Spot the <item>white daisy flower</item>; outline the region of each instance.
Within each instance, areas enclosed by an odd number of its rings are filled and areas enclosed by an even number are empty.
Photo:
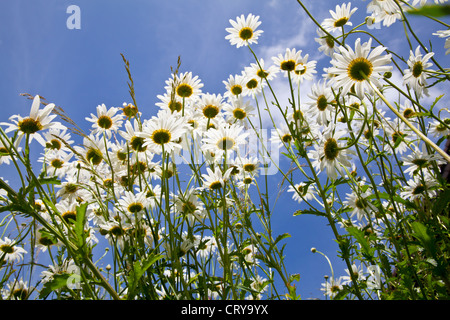
[[[423,179],[419,176],[415,176],[407,182],[407,186],[404,186],[404,191],[401,192],[400,195],[403,199],[409,199],[412,201],[418,199],[422,200],[426,198],[432,198],[437,195],[437,191],[434,187],[438,186],[439,184],[435,179],[428,174],[427,173],[425,179]]]
[[[249,133],[243,131],[243,127],[235,124],[231,125],[227,125],[221,126],[217,129],[211,128],[205,132],[205,136],[203,140],[203,144],[202,149],[207,152],[210,151],[217,155],[223,156],[226,153],[228,157],[233,151],[238,152],[240,146],[244,144]]]
[[[204,85],[198,77],[199,76],[193,76],[191,71],[179,74],[172,74],[172,78],[166,80],[166,84],[165,88],[168,96],[172,97],[173,94],[176,99],[175,101],[184,100],[186,104],[186,102],[193,102],[198,98],[201,93],[201,89]],[[186,105],[183,106],[186,108]]]
[[[367,191],[362,193],[360,192],[354,192],[346,194],[346,200],[342,203],[347,206],[348,206],[353,210],[349,213],[351,218],[356,215],[357,220],[361,222],[365,218],[369,217],[372,212],[376,211],[376,207],[367,198],[372,195],[372,191]]]
[[[226,104],[224,107],[224,115],[226,118],[227,122],[231,124],[236,123],[242,125],[247,121],[248,117],[251,117],[255,115],[254,112],[255,108],[251,105],[251,101],[247,100],[245,102],[241,96],[241,97],[229,99],[230,103]]]
[[[5,129],[5,133],[7,133],[18,129],[20,136],[29,135],[30,143],[35,138],[44,148],[47,144],[41,135],[42,131],[51,128],[58,128],[62,129],[66,128],[58,122],[53,122],[53,121],[57,115],[51,113],[55,107],[54,103],[47,104],[43,109],[39,109],[41,103],[40,96],[36,95],[33,100],[29,116],[24,118],[19,115],[14,115],[9,118],[13,123],[2,122],[0,125],[5,125],[9,127]]]
[[[233,168],[229,168],[223,175],[221,170],[219,167],[215,167],[213,172],[209,167],[207,169],[206,167],[207,172],[206,174],[202,174],[203,186],[201,189],[217,190],[223,188],[228,180],[230,175]]]
[[[181,112],[183,108],[183,102],[181,97],[175,95],[171,95],[167,93],[162,94],[164,95],[157,95],[157,97],[160,101],[155,103],[156,106],[160,107],[160,109],[165,110],[169,110],[172,112]],[[185,108],[188,109],[190,108]]]
[[[133,118],[133,122],[129,121],[126,121],[124,126],[126,131],[120,130],[119,133],[126,141],[129,146],[131,150],[137,153],[144,152],[147,150],[147,146],[144,146],[145,139],[142,137],[138,136],[137,132],[141,132],[141,126],[137,120]]]
[[[311,92],[307,95],[311,100],[306,103],[309,107],[307,112],[311,118],[315,119],[316,122],[320,125],[327,125],[332,119],[332,117],[335,112],[335,108],[332,104],[334,100],[334,96],[332,91],[328,82],[324,81],[320,81],[313,84],[311,88]]]
[[[410,50],[410,55],[407,63],[409,68],[404,70],[403,83],[405,85],[407,85],[413,89],[419,98],[424,94],[428,97],[427,82],[427,71],[433,71],[429,68],[433,65],[429,60],[433,57],[434,53],[432,52],[428,53],[423,56],[420,51],[420,46],[418,46],[414,53]]]
[[[450,54],[450,29],[446,29],[448,30],[440,30],[435,33],[432,34],[435,35],[441,38],[445,38],[445,41],[444,48],[447,49],[445,53],[446,55]]]
[[[126,191],[118,201],[117,206],[118,209],[131,219],[133,219],[141,216],[145,209],[148,208],[149,204],[146,194],[146,192],[142,192],[134,193],[130,191]]]
[[[408,166],[404,171],[405,173],[409,173],[410,175],[414,175],[420,172],[420,170],[428,168],[431,166],[433,161],[437,161],[437,165],[440,165],[446,163],[441,155],[437,153],[431,154],[428,152],[425,143],[420,151],[418,147],[415,147],[415,150],[410,154],[401,158],[403,165]]]
[[[93,134],[104,132],[110,140],[112,132],[116,132],[122,124],[123,114],[116,114],[119,110],[118,108],[114,107],[107,109],[106,105],[102,104],[97,106],[97,116],[91,113],[91,117],[86,117],[85,119],[90,122],[92,122]]]
[[[47,170],[48,174],[52,175],[56,175],[60,179],[66,175],[70,161],[74,153],[65,153],[53,151],[49,151],[44,156],[39,158],[37,162],[44,162],[47,166]]]
[[[224,106],[223,98],[220,94],[216,94],[204,93],[206,94],[202,94],[199,100],[196,104],[195,106],[202,114],[205,118],[209,119],[213,119],[217,116],[219,116]]]
[[[15,153],[14,149],[18,152],[22,152],[22,148],[20,146],[21,141],[23,137],[23,135],[19,135],[14,141],[8,140],[4,142],[0,139],[0,165],[4,163],[4,164],[8,164],[12,161],[12,157],[11,156]],[[2,139],[4,139],[3,136]]]
[[[6,284],[6,288],[2,290],[2,294],[3,300],[27,300],[31,292],[28,286],[28,282],[23,280],[22,278],[18,280],[14,279]]]
[[[237,48],[251,44],[255,43],[256,45],[258,37],[264,32],[261,30],[256,30],[261,23],[259,20],[259,16],[256,16],[252,14],[248,14],[246,18],[243,14],[242,16],[236,18],[236,21],[230,19],[229,21],[233,28],[226,28],[226,30],[229,34],[224,38],[230,41],[231,45],[236,45]]]
[[[379,46],[372,50],[371,46],[372,38],[367,42],[361,45],[361,41],[359,37],[355,43],[355,51],[348,44],[346,47],[340,46],[338,52],[334,53],[333,58],[331,62],[332,66],[327,71],[335,76],[332,79],[332,84],[337,88],[342,88],[342,94],[345,95],[350,92],[355,92],[360,99],[364,98],[365,93],[373,94],[373,90],[366,80],[366,76],[372,84],[380,88],[382,85],[380,81],[384,74],[392,70],[392,66],[387,66],[391,61],[391,54],[382,54],[387,48]]]
[[[75,142],[71,138],[71,134],[67,132],[67,128],[51,128],[42,134],[43,138],[46,142],[45,143],[45,148],[56,151],[71,152],[70,148],[68,146],[72,145]]]
[[[317,27],[317,36],[319,37],[315,38],[315,40],[319,45],[319,46],[318,50],[326,55],[331,57],[336,50],[337,48],[335,41],[332,36],[326,33],[321,29]]]
[[[410,147],[410,143],[417,137],[415,133],[402,121],[397,118],[385,126],[385,133],[390,140],[390,144],[386,144],[385,147],[386,151],[390,151],[394,150],[398,154],[402,154],[406,152]]]
[[[343,288],[342,281],[342,277],[336,279],[335,278],[331,278],[327,281],[321,285],[322,287],[320,290],[324,292],[324,295],[329,296],[327,297],[334,298]]]
[[[331,13],[331,18],[327,18],[322,22],[322,26],[329,32],[333,32],[340,29],[346,25],[352,26],[352,24],[349,20],[350,18],[357,9],[358,8],[351,8],[351,3],[349,3],[340,5],[336,5],[335,11],[329,10],[330,15]]]
[[[274,63],[280,70],[285,72],[285,74],[286,78],[289,72],[293,72],[298,69],[298,66],[302,64],[302,55],[301,57],[302,50],[297,51],[295,48],[291,49],[287,48],[285,53],[284,55],[280,54],[274,57],[272,57],[272,59]]]
[[[14,241],[10,239],[7,237],[3,238],[5,239],[0,239],[0,260],[3,260],[9,263],[19,262],[19,261],[23,259],[23,255],[27,253],[27,251],[21,247],[17,246]]]
[[[301,58],[299,62],[299,64],[293,74],[293,78],[296,82],[297,83],[302,83],[304,80],[311,81],[314,79],[314,74],[318,73],[315,69],[316,67],[317,61],[308,61],[309,55],[310,54],[307,54]]]
[[[295,186],[290,185],[288,188],[287,192],[289,192],[293,193],[292,198],[294,200],[300,203],[305,200],[308,201],[314,199],[317,192],[312,186],[302,182],[298,183],[293,185]]]
[[[402,19],[402,12],[399,7],[399,3],[403,10],[407,10],[408,9],[404,3],[400,3],[393,0],[372,0],[367,6],[367,12],[372,14],[371,15],[372,24],[382,23],[384,26],[389,27],[397,21]]]
[[[252,63],[247,68],[246,66],[244,70],[248,77],[252,78],[253,77],[258,77],[260,85],[264,87],[266,85],[266,81],[264,80],[270,81],[274,79],[279,70],[275,65],[272,65],[267,68],[265,67],[265,63],[264,59],[260,58],[257,63]]]
[[[224,95],[224,97],[229,98],[236,98],[243,94],[244,88],[246,84],[246,79],[243,74],[239,74],[235,75],[230,75],[227,80],[222,82],[225,84],[226,91]]]
[[[179,150],[181,147],[178,140],[187,132],[187,125],[184,118],[176,116],[176,115],[166,111],[160,111],[156,117],[154,116],[143,125],[142,132],[137,132],[136,135],[145,139],[142,147],[148,147],[153,152],[157,154],[161,154],[163,149],[167,153]]]
[[[334,132],[333,126],[329,126],[325,131],[318,144],[313,145],[315,149],[308,153],[308,157],[312,159],[312,163],[318,172],[322,172],[325,168],[328,177],[331,179],[335,179],[338,177],[337,173],[344,175],[345,173],[341,166],[345,166],[351,169],[350,154],[353,152],[346,148],[341,148],[343,147],[338,141],[346,132],[342,130]]]

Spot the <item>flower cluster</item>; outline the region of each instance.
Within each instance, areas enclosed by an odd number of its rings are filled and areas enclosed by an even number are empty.
[[[100,105],[86,119],[90,126],[88,133],[80,129],[53,103],[48,104],[38,95],[34,95],[29,117],[14,115],[3,126],[0,137],[0,166],[16,166],[21,184],[17,190],[0,178],[1,212],[10,212],[9,221],[23,220],[21,228],[0,240],[0,269],[5,268],[2,291],[3,299],[28,299],[36,291],[38,298],[57,297],[133,299],[229,299],[298,298],[293,283],[298,277],[285,271],[283,250],[277,246],[288,234],[273,238],[270,193],[275,192],[268,182],[268,164],[275,164],[288,187],[286,192],[299,206],[294,216],[310,214],[326,217],[339,246],[339,255],[347,266],[347,276],[327,279],[322,289],[330,298],[401,298],[408,294],[413,298],[448,297],[450,285],[446,250],[448,246],[448,184],[439,171],[450,159],[439,146],[450,134],[450,123],[447,109],[433,110],[440,98],[429,108],[425,99],[430,96],[430,88],[449,79],[449,72],[436,61],[436,54],[422,44],[408,51],[409,59],[402,59],[376,38],[352,28],[357,9],[350,2],[336,7],[317,27],[315,41],[329,63],[321,75],[316,60],[299,48],[288,48],[267,60],[258,57],[252,48],[262,34],[259,17],[252,14],[231,20],[225,39],[238,48],[247,47],[256,60],[237,74],[230,74],[221,93],[203,92],[203,81],[190,72],[173,71],[158,98],[156,114],[147,120],[143,118],[131,89],[133,103],[124,102],[122,107]],[[363,25],[382,23],[386,29],[400,20],[407,21],[406,11],[417,6],[419,1],[370,1]],[[47,252],[52,264],[39,273],[40,288],[34,288],[15,273],[13,266],[31,253],[33,262]],[[291,97],[288,107],[280,104],[272,85],[276,81],[287,82]],[[38,160],[42,169],[35,175],[29,148],[34,139],[44,149]],[[274,120],[270,138],[264,141],[261,114],[264,110]],[[295,169],[285,173],[277,158],[282,153]],[[386,93],[393,89],[402,97],[397,104],[390,102]],[[437,30],[433,35],[450,40],[448,31]],[[306,99],[300,99],[300,91],[306,83],[309,89]],[[286,288],[286,295],[273,290],[279,282]],[[270,91],[275,108],[269,107],[267,100]],[[98,248],[105,248],[100,258],[93,256]],[[31,238],[31,248],[24,249],[27,235]],[[427,283],[420,283],[418,274],[425,274]]]

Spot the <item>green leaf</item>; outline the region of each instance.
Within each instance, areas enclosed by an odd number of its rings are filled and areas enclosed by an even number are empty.
[[[312,210],[306,209],[304,210],[298,210],[294,212],[293,216],[297,216],[307,214],[313,215],[326,217],[326,214],[323,212],[318,211],[316,210]]]
[[[432,209],[432,211],[434,215],[440,215],[443,210],[445,210],[450,202],[450,189],[447,189],[439,195],[438,199],[435,200]]]
[[[76,214],[75,229],[75,233],[77,238],[76,240],[79,247],[80,248],[84,246],[86,236],[84,231],[84,227],[86,219],[86,215],[87,203],[82,204],[76,208]]]
[[[61,183],[57,176],[50,176],[48,177],[39,177],[38,180],[41,185],[52,184],[56,185],[60,185]]]
[[[428,252],[433,256],[435,256],[436,252],[436,246],[435,248],[434,238],[430,235],[429,231],[425,225],[420,222],[416,221],[411,224],[413,231],[413,235]]]
[[[292,236],[288,233],[284,233],[284,234],[278,236],[275,241],[274,244],[275,245],[280,241],[287,238],[289,238]]]
[[[373,258],[373,248],[371,248],[369,241],[366,237],[364,231],[356,227],[351,226],[345,229],[349,232],[349,234],[353,236],[361,246],[361,250],[362,250],[364,255],[368,258]]]
[[[450,15],[450,5],[425,5],[417,9],[413,9],[406,11],[410,14],[417,15],[421,15],[435,17],[441,17]]]
[[[54,276],[53,274],[53,279],[45,283],[39,294],[39,298],[42,299],[46,297],[52,292],[56,290],[60,289],[66,286],[70,276],[73,276],[70,274],[55,274]]]
[[[130,273],[128,277],[128,298],[132,300],[136,292],[134,292],[140,279],[149,267],[151,267],[155,262],[164,257],[162,254],[150,254],[147,258],[142,261],[137,261],[134,263],[133,268]]]

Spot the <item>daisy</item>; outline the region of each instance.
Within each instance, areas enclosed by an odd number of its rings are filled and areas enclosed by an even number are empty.
[[[201,92],[203,85],[198,77],[199,76],[193,76],[191,71],[179,74],[172,74],[172,78],[166,81],[166,85],[165,88],[167,93],[170,97],[174,96],[175,101],[181,100],[185,102],[192,102],[197,99]]]
[[[349,149],[343,148],[341,144],[337,141],[346,133],[343,130],[334,132],[334,128],[331,126],[326,129],[318,144],[314,145],[314,150],[310,151],[308,155],[310,159],[313,159],[312,165],[320,172],[325,169],[328,177],[331,179],[337,179],[337,173],[344,174],[342,167],[343,166],[350,168],[351,167],[350,156],[351,151]]]
[[[119,131],[119,133],[127,142],[132,151],[137,152],[137,153],[144,152],[147,150],[147,146],[144,146],[145,139],[143,137],[139,137],[137,133],[141,131],[141,126],[138,121],[134,118],[133,122],[129,121],[126,121],[124,126],[126,131]]]
[[[45,141],[45,148],[56,151],[71,152],[70,147],[74,142],[71,137],[70,133],[68,133],[66,128],[51,128],[43,134],[43,138]]]
[[[279,148],[283,146],[289,146],[291,142],[293,139],[290,128],[284,123],[281,124],[281,125],[276,128],[272,131],[270,140],[273,145],[273,146],[277,146]]]
[[[355,92],[360,99],[363,99],[366,92],[373,94],[373,90],[366,80],[366,76],[372,84],[378,87],[382,87],[379,79],[383,77],[384,73],[392,70],[392,66],[387,66],[391,61],[391,54],[382,54],[386,48],[381,46],[377,47],[371,51],[372,38],[367,42],[361,45],[359,37],[355,43],[355,51],[348,44],[346,47],[340,46],[338,52],[334,53],[333,58],[331,62],[332,66],[327,71],[335,76],[332,79],[332,83],[338,88],[342,87],[342,94],[345,95],[350,92]]]
[[[23,135],[17,137],[14,141],[6,140],[8,141],[3,142],[3,137],[0,141],[0,165],[4,163],[9,165],[12,160],[11,156],[15,153],[14,149],[18,152],[22,152],[22,148],[20,147],[20,143],[23,137]]]
[[[28,287],[28,283],[22,279],[19,280],[15,279],[6,285],[7,288],[2,290],[2,294],[3,300],[26,300],[30,294],[31,293]]]
[[[246,120],[250,117],[256,115],[253,113],[255,109],[251,104],[251,101],[248,100],[244,101],[242,97],[237,97],[239,98],[230,99],[230,103],[226,104],[224,107],[224,116],[226,117],[226,121],[231,124],[235,123],[243,125]]]
[[[21,247],[15,245],[14,241],[10,239],[7,237],[3,238],[5,239],[0,239],[0,260],[3,260],[10,263],[18,262],[23,259],[23,254],[27,254],[27,251]]]
[[[41,227],[36,230],[36,246],[43,252],[45,252],[53,246],[60,246],[63,244],[57,238],[48,233],[46,229],[42,227]]]
[[[450,118],[445,118],[440,121],[435,120],[430,124],[430,128],[429,133],[435,137],[439,138],[444,136],[445,137],[450,136]]]
[[[253,75],[246,74],[244,70],[242,74],[243,75],[245,80],[244,81],[245,85],[243,88],[243,96],[249,96],[254,98],[255,97],[261,92],[262,86],[262,82],[260,78],[260,77]]]
[[[243,74],[239,74],[235,75],[230,75],[227,80],[222,82],[225,84],[226,91],[224,95],[224,97],[229,98],[236,98],[243,94],[244,88],[246,84],[246,79]]]
[[[229,40],[231,45],[236,45],[237,48],[251,44],[255,43],[256,44],[259,37],[263,32],[262,30],[256,30],[261,23],[259,20],[259,16],[256,16],[252,14],[248,14],[246,18],[243,14],[234,21],[230,19],[229,21],[233,28],[228,28],[224,29],[229,33],[225,38],[225,39]]]
[[[397,118],[396,118],[385,127],[385,134],[390,138],[390,142],[385,145],[386,150],[392,151],[392,149],[398,154],[402,154],[406,152],[410,147],[410,143],[414,140],[415,134],[404,122]]]
[[[99,223],[98,227],[100,228],[100,234],[104,235],[109,242],[111,246],[117,244],[121,248],[123,248],[125,244],[125,237],[129,229],[131,229],[131,225],[123,222],[124,221],[120,222],[116,220],[110,219],[110,220]]]
[[[61,218],[68,224],[73,223],[73,221],[76,221],[77,217],[77,212],[78,202],[76,201],[67,200],[63,199],[54,206],[59,210],[57,211],[61,214]]]
[[[427,174],[424,180],[420,176],[415,176],[406,183],[408,184],[404,187],[404,191],[401,192],[400,195],[403,199],[410,199],[411,201],[418,200],[429,199],[435,197],[437,192],[434,187],[438,186],[438,182],[428,174]]]
[[[401,158],[404,165],[408,168],[403,172],[413,175],[419,174],[420,170],[425,169],[431,166],[433,161],[437,161],[438,166],[445,163],[443,157],[439,154],[432,154],[428,153],[427,149],[425,144],[422,145],[422,150],[419,150],[416,146],[413,153]]]
[[[315,38],[315,40],[319,45],[319,46],[318,50],[326,55],[331,57],[336,50],[337,48],[335,41],[332,36],[326,33],[321,29],[317,27],[317,36],[319,37]]]
[[[85,189],[83,187],[77,180],[75,177],[72,177],[68,176],[65,181],[55,187],[59,188],[56,195],[61,198],[61,200],[75,201],[78,199],[86,199],[90,196],[89,192]]]
[[[280,54],[279,53],[277,57],[272,57],[272,59],[274,63],[280,70],[285,72],[285,74],[286,78],[289,72],[293,72],[297,70],[298,66],[302,64],[302,55],[301,57],[302,50],[297,51],[295,48],[291,49],[287,48],[285,53],[284,55]]]
[[[363,271],[361,266],[356,266],[356,264],[353,264],[350,272],[348,269],[344,269],[347,274],[347,276],[343,276],[341,277],[343,286],[344,285],[348,285],[352,283],[353,281],[352,276],[357,280],[355,281],[363,280],[364,278],[364,271]]]
[[[371,202],[368,198],[372,195],[372,191],[367,191],[362,193],[360,192],[354,192],[347,194],[346,200],[342,203],[347,206],[348,206],[353,210],[349,213],[351,218],[356,215],[358,221],[362,221],[363,219],[369,217],[372,212],[376,211],[376,208]]]
[[[445,41],[444,48],[447,49],[445,53],[446,55],[450,54],[450,29],[446,29],[448,30],[440,30],[435,33],[432,34],[435,35],[441,38],[445,38]]]
[[[157,97],[160,101],[155,103],[156,106],[160,107],[160,109],[165,110],[169,110],[172,112],[181,112],[183,108],[183,103],[182,98],[179,97],[175,95],[170,95],[167,93],[162,94],[164,95],[157,95]]]
[[[206,212],[202,202],[201,202],[195,189],[191,189],[187,190],[185,194],[181,193],[175,197],[174,201],[176,212],[183,216],[187,217],[190,222],[193,223],[195,219],[200,221],[206,217]]]
[[[118,130],[122,123],[123,116],[120,114],[116,114],[119,109],[115,107],[108,108],[103,104],[97,106],[97,116],[91,113],[91,117],[85,117],[86,120],[93,123],[92,127],[93,129],[92,133],[94,134],[104,132],[107,136],[109,140],[111,138],[112,132],[116,132]]]
[[[157,116],[153,116],[150,120],[146,121],[141,132],[136,133],[137,136],[145,139],[142,147],[148,147],[153,152],[161,155],[163,148],[166,153],[170,153],[182,147],[177,142],[187,130],[187,125],[182,117],[179,117],[166,111],[160,111]]]
[[[308,61],[309,56],[307,53],[305,56],[300,59],[298,67],[294,71],[294,79],[297,83],[301,83],[305,80],[309,81],[313,80],[314,76],[317,72],[315,69],[317,62],[318,61]]]
[[[258,176],[258,170],[261,164],[257,157],[246,157],[244,158],[238,157],[234,163],[238,168],[241,173],[245,173],[254,177]]]
[[[123,116],[129,120],[130,119],[135,117],[140,114],[137,107],[130,103],[123,102],[125,103],[122,104],[122,108],[119,109],[122,110]]]
[[[370,275],[366,278],[366,282],[368,289],[373,290],[380,290],[381,288],[381,268],[377,265],[371,265],[367,267],[367,273]]]
[[[331,277],[329,282],[327,281],[324,283],[322,283],[322,287],[320,290],[324,292],[324,295],[329,296],[331,299],[335,297],[343,288],[342,281],[342,277],[341,277],[337,279]]]
[[[412,6],[416,6],[419,2],[419,6],[423,6],[429,1],[427,0],[413,0]],[[448,1],[449,0],[434,0],[434,3],[437,4],[442,4]]]
[[[358,8],[351,8],[351,4],[350,2],[346,4],[342,4],[342,6],[336,5],[335,11],[329,10],[330,15],[331,13],[331,18],[327,18],[322,22],[322,26],[329,32],[333,32],[340,29],[346,25],[352,26],[352,24],[349,20],[350,18],[357,9]]]
[[[335,112],[335,108],[333,105],[334,100],[334,96],[329,84],[325,81],[320,81],[313,84],[311,88],[311,92],[307,95],[311,100],[306,103],[309,107],[308,112],[309,116],[313,118],[320,125],[327,125],[332,119]]]
[[[207,93],[202,95],[196,106],[201,112],[204,117],[208,119],[212,119],[219,115],[221,112],[224,105],[223,98],[220,94],[213,94]]]
[[[74,263],[76,262],[72,259],[64,259],[60,265],[49,265],[47,270],[42,271],[41,273],[42,283],[46,283],[53,280],[56,276],[64,274],[79,274],[80,272],[79,267]]]
[[[433,65],[429,60],[433,57],[434,53],[432,52],[428,53],[423,57],[420,51],[420,46],[418,46],[413,54],[411,49],[409,58],[407,62],[409,68],[404,70],[403,83],[405,85],[407,85],[413,89],[419,98],[424,94],[428,97],[427,82],[427,71],[433,71],[429,68]]]
[[[24,118],[19,115],[14,115],[9,118],[13,123],[2,122],[1,125],[6,125],[9,127],[5,129],[5,133],[7,133],[18,129],[20,136],[29,135],[29,142],[31,143],[33,139],[36,139],[41,145],[45,147],[45,141],[40,134],[45,130],[51,128],[58,128],[63,129],[64,127],[58,122],[52,122],[57,115],[51,114],[55,106],[53,103],[47,104],[43,109],[39,109],[41,101],[39,95],[36,95],[33,100],[29,116]]]
[[[202,149],[207,152],[210,151],[217,155],[223,156],[226,152],[227,156],[234,151],[237,152],[240,145],[244,144],[249,133],[243,131],[243,127],[235,124],[230,125],[226,125],[222,126],[216,129],[210,129],[205,132],[205,136],[203,140],[203,144]]]
[[[136,218],[141,216],[144,211],[149,205],[149,203],[147,199],[146,192],[134,193],[130,191],[125,191],[122,197],[118,200],[117,207],[120,211],[126,213],[124,214],[131,218]]]
[[[105,146],[105,142],[101,136],[97,135],[92,135],[92,134],[83,138],[83,147],[75,146],[74,148],[77,153],[82,156],[84,160],[93,165],[98,166],[104,159],[109,145]]]
[[[244,260],[245,260],[247,264],[253,265],[257,265],[259,264],[259,260],[257,259],[258,249],[255,245],[250,244],[250,245],[245,246],[241,251],[241,252],[244,256]]]
[[[68,165],[74,153],[66,153],[50,151],[51,152],[47,152],[45,156],[38,159],[38,162],[42,162],[46,163],[49,174],[54,175],[61,179],[66,175]]]
[[[404,3],[400,3],[393,0],[372,0],[367,6],[367,12],[372,14],[371,15],[372,24],[380,23],[382,22],[384,26],[388,27],[395,23],[398,20],[402,20],[402,12],[399,7],[399,3],[402,10],[409,10]]]
[[[313,199],[317,193],[315,189],[308,184],[307,184],[303,182],[299,182],[301,183],[294,184],[294,186],[290,185],[288,188],[287,192],[293,192],[292,199],[300,203],[304,200],[308,201]]]
[[[244,69],[246,75],[250,78],[256,77],[259,78],[259,82],[261,86],[265,86],[267,82],[263,80],[272,81],[276,76],[276,75],[279,70],[275,65],[272,65],[267,68],[265,66],[265,62],[262,58],[258,60],[258,63],[252,63]]]
[[[196,247],[196,253],[198,257],[206,259],[210,258],[217,250],[217,245],[216,240],[214,237],[208,236],[204,236],[199,242]]]
[[[228,180],[230,175],[233,168],[228,169],[223,175],[222,172],[220,168],[219,167],[215,167],[214,171],[212,170],[208,167],[207,169],[206,167],[207,172],[206,174],[202,174],[203,186],[201,189],[217,190],[223,188]]]

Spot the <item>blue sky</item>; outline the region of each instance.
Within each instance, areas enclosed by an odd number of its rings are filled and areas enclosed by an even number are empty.
[[[139,107],[145,118],[155,114],[158,94],[164,93],[165,82],[170,76],[170,66],[176,67],[178,55],[182,59],[181,72],[190,71],[201,79],[204,85],[202,92],[223,93],[225,88],[222,82],[230,75],[238,73],[254,59],[245,47],[236,49],[225,38],[229,19],[235,19],[237,15],[252,13],[259,16],[262,23],[260,27],[264,32],[254,49],[259,56],[270,62],[270,57],[284,52],[286,48],[296,48],[310,54],[311,59],[317,58],[316,29],[295,0],[216,0],[212,1],[182,0],[154,1],[150,0],[109,1],[103,0],[68,1],[58,0],[16,0],[0,2],[0,68],[3,78],[0,92],[2,99],[0,121],[5,121],[13,114],[27,115],[32,104],[19,93],[39,94],[64,109],[75,122],[88,130],[90,125],[83,119],[95,111],[96,106],[103,103],[108,107],[121,106],[123,102],[131,102],[127,85],[128,78],[120,55],[122,52],[130,62]],[[330,275],[329,266],[321,255],[312,255],[309,248],[316,247],[330,256],[338,274],[343,274],[343,264],[335,257],[336,247],[332,239],[332,235],[324,219],[312,216],[293,217],[292,213],[299,208],[285,193],[279,200],[276,209],[274,224],[275,234],[288,232],[293,236],[287,240],[286,259],[289,273],[300,273],[301,279],[297,286],[303,298],[322,297],[319,288],[325,274]],[[329,15],[327,11],[344,2],[332,0],[305,1],[319,22]],[[78,5],[81,11],[81,30],[71,30],[66,27],[66,21],[70,15],[65,12],[69,5]],[[395,32],[401,32],[400,23],[392,28],[374,31],[391,46],[401,48],[396,40]],[[354,1],[358,8],[354,24],[359,23],[366,10],[367,1]],[[323,57],[319,59],[318,76],[329,60]],[[280,176],[271,177],[272,185],[278,185]],[[443,41],[434,39],[436,48],[443,48]],[[431,34],[426,25],[420,32]],[[274,87],[283,88],[281,81]],[[6,174],[1,167],[2,175]]]

